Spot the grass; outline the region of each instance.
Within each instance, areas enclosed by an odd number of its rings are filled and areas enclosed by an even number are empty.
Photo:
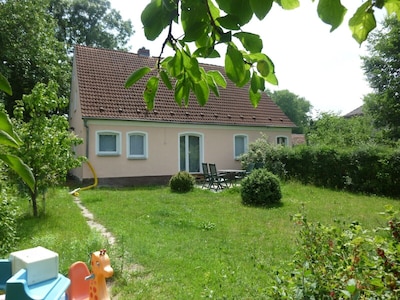
[[[41,245],[59,253],[63,272],[76,260],[84,260],[89,252],[106,246],[115,270],[113,294],[118,294],[120,299],[196,299],[212,297],[218,299],[262,299],[266,288],[271,284],[275,270],[288,269],[291,257],[296,250],[296,228],[289,216],[300,212],[306,214],[308,219],[326,224],[339,220],[347,223],[356,220],[362,223],[365,228],[373,228],[384,223],[384,219],[377,214],[384,210],[384,205],[390,204],[399,209],[400,205],[398,201],[386,198],[357,195],[301,185],[296,183],[287,183],[282,186],[282,205],[269,208],[246,207],[241,204],[238,189],[232,189],[218,193],[197,189],[189,194],[173,194],[168,188],[160,187],[116,190],[108,189],[97,189],[84,191],[80,195],[83,204],[94,214],[96,221],[102,224],[117,237],[117,245],[111,247],[88,228],[79,210],[66,190],[60,190],[47,201],[47,216],[41,220],[26,218],[21,221],[21,231],[24,235],[19,248]],[[132,268],[139,263],[144,269]]]

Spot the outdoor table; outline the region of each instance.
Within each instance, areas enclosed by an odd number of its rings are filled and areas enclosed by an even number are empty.
[[[223,169],[219,170],[219,173],[222,173],[226,174],[226,178],[228,179],[232,186],[232,182],[236,181],[236,175],[240,175],[238,174],[244,175],[246,171],[247,170],[239,169]]]

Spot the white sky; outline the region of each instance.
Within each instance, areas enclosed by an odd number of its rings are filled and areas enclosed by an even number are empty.
[[[279,86],[267,84],[267,88],[274,90],[281,90],[286,89],[309,101],[314,106],[314,112],[333,112],[341,114],[347,113],[361,105],[363,96],[371,91],[361,68],[361,55],[365,55],[365,43],[361,48],[351,36],[351,32],[347,25],[347,21],[362,2],[361,0],[341,0],[348,9],[344,23],[337,29],[330,34],[330,26],[322,22],[318,17],[316,10],[317,1],[313,4],[311,0],[303,0],[300,7],[291,11],[284,11],[275,2],[270,12],[262,22],[255,18],[243,30],[261,35],[263,42],[263,53],[267,54],[273,61],[275,65],[275,71],[279,81]],[[149,49],[152,56],[158,56],[167,33],[162,33],[160,38],[154,41],[149,41],[145,38],[140,17],[141,13],[150,0],[110,0],[112,8],[119,11],[124,19],[131,19],[135,32],[130,41],[131,51],[135,53],[142,47]],[[223,58],[206,60],[211,64],[223,65]],[[225,55],[223,49],[217,49],[221,55]],[[163,56],[170,55],[173,52],[164,52]]]

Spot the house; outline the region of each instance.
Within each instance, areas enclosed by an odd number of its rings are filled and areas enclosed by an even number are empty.
[[[360,116],[364,115],[363,114],[363,105],[360,106],[348,113],[343,116],[345,118],[350,118]]]
[[[273,143],[292,145],[291,130],[295,126],[270,98],[264,93],[258,107],[254,108],[250,102],[247,88],[238,88],[228,80],[227,89],[220,89],[219,99],[211,93],[208,103],[202,107],[192,95],[188,107],[179,107],[174,100],[173,91],[168,90],[161,82],[156,97],[154,110],[148,111],[143,100],[143,93],[147,80],[144,78],[128,89],[124,88],[125,81],[134,70],[144,66],[156,67],[157,58],[149,56],[145,51],[139,54],[81,46],[75,46],[69,117],[70,127],[79,137],[83,138],[84,143],[75,149],[76,153],[87,157],[96,174],[100,185],[126,186],[167,183],[171,176],[181,170],[186,170],[194,174],[201,173],[201,162],[216,163],[219,169],[236,169],[241,167],[239,156],[247,150],[248,144],[254,141],[263,134]],[[85,163],[82,167],[72,170],[72,175],[81,181],[89,183],[95,175]],[[203,64],[204,69],[218,70],[224,75],[223,67]]]

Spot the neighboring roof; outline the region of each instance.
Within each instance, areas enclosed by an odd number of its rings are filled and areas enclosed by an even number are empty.
[[[361,106],[348,113],[343,116],[343,117],[347,118],[356,117],[354,116],[359,116],[363,115],[363,106]]]
[[[144,66],[154,67],[157,61],[156,57],[148,57],[126,52],[81,46],[75,46],[75,60],[77,71],[79,93],[83,118],[153,121],[182,123],[231,125],[260,126],[287,127],[296,127],[291,121],[271,99],[264,92],[257,109],[252,107],[249,99],[248,87],[238,88],[227,79],[227,89],[220,88],[220,97],[218,98],[211,92],[207,104],[201,107],[193,95],[190,96],[188,107],[179,107],[174,98],[174,92],[167,89],[161,80],[156,96],[154,110],[147,111],[143,98],[143,93],[147,80],[144,78],[136,83],[129,89],[124,88],[125,82],[132,72]],[[207,70],[213,69],[225,74],[222,66],[200,64]]]

